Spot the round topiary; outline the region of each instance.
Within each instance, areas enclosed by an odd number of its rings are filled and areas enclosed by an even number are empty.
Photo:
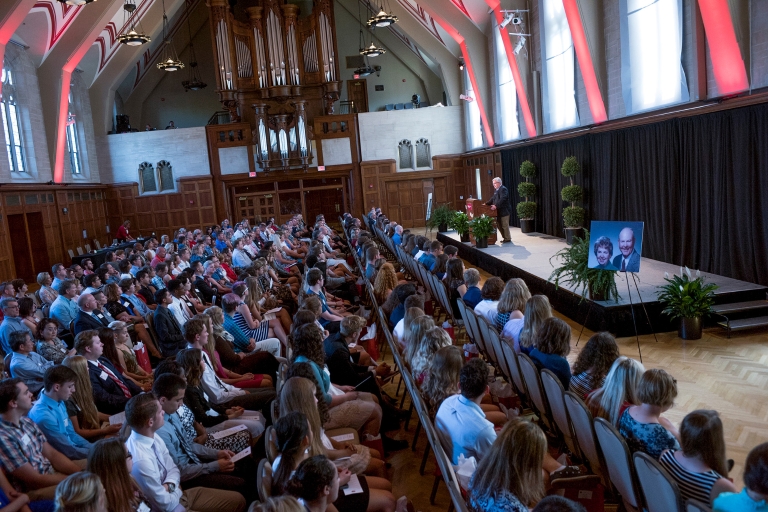
[[[564,201],[572,203],[577,202],[582,200],[583,196],[583,190],[581,186],[577,185],[570,185],[565,187],[561,191],[561,196]]]
[[[576,206],[568,206],[563,211],[563,216],[565,227],[570,228],[578,228],[582,226],[584,219],[584,215],[585,213],[583,208]]]
[[[577,160],[574,156],[566,157],[563,163],[561,169],[561,174],[566,177],[572,177],[580,172],[580,166]]]
[[[537,206],[536,202],[527,201],[518,203],[516,208],[518,217],[519,219],[524,220],[533,219],[535,215]]]
[[[536,167],[531,161],[527,160],[521,163],[520,169],[520,173],[523,177],[528,178],[533,178],[536,174]]]
[[[526,198],[535,195],[536,191],[536,184],[529,182],[521,182],[518,186],[518,191],[519,195]]]

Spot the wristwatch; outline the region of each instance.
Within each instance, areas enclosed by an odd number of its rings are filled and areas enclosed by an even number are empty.
[[[167,484],[169,493],[172,494],[175,492],[176,488],[176,484],[172,482],[171,482]]]

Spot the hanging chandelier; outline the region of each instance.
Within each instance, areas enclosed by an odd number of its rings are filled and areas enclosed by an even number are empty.
[[[389,26],[398,22],[398,17],[391,13],[387,0],[383,0],[379,8],[379,12],[374,16],[370,17],[367,22],[368,26],[379,28],[384,28]]]
[[[88,4],[93,2],[96,0],[58,0],[60,3],[71,6],[80,6]]]
[[[172,36],[168,25],[168,21],[163,0],[162,4],[163,12],[163,47],[160,60],[156,65],[158,69],[171,72],[173,71],[177,71],[184,68],[184,64],[179,58],[174,46]]]
[[[132,16],[136,9],[136,4],[132,3],[132,0],[126,0],[123,7],[124,13],[124,27],[126,24],[126,18],[130,23],[130,27],[128,32],[120,34],[118,37],[119,42],[128,46],[138,46],[150,42],[151,38],[144,32],[140,20],[137,24],[137,20]]]
[[[185,0],[185,4],[189,38],[190,53],[189,74],[187,80],[182,81],[182,85],[187,93],[189,90],[196,91],[204,88],[208,85],[201,80],[200,74],[197,68],[198,64],[196,58],[192,37],[190,19],[189,4],[190,0]]]
[[[366,47],[367,48],[361,50],[360,53],[361,54],[368,57],[376,57],[385,54],[386,50],[384,48],[376,46],[372,40],[370,46]]]

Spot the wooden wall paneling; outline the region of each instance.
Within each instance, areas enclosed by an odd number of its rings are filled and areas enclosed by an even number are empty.
[[[3,206],[4,203],[0,197],[0,279],[6,281],[13,278],[13,260],[11,252],[10,237],[8,232],[7,217],[7,210]]]

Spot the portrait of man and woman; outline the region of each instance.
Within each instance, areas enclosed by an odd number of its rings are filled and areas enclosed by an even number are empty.
[[[589,256],[588,268],[626,272],[639,272],[640,267],[643,227],[643,222],[597,221],[592,221],[591,226],[591,239],[592,251]]]

